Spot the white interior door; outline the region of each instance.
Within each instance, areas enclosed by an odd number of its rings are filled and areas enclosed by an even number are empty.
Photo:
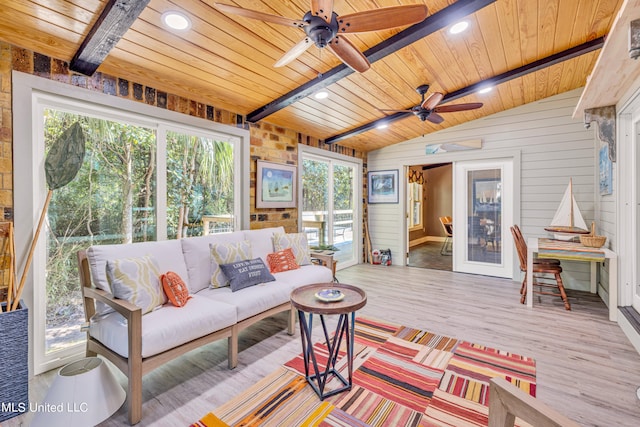
[[[513,253],[509,226],[513,223],[514,190],[513,185],[513,159],[497,159],[493,160],[454,162],[453,199],[453,271],[509,278],[513,278]]]

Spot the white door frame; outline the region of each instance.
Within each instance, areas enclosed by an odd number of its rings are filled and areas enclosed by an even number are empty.
[[[453,222],[454,226],[453,241],[453,271],[509,278],[514,278],[514,264],[511,235],[509,228],[514,222],[514,196],[516,192],[514,186],[514,161],[510,158],[491,159],[453,162]],[[493,264],[471,261],[467,260],[468,236],[467,230],[468,224],[468,203],[470,190],[468,186],[468,172],[480,170],[496,170],[501,170],[502,193],[501,238],[500,244],[502,255],[502,262],[498,264]],[[460,225],[456,231],[456,224]]]
[[[618,253],[619,278],[618,283],[609,285],[618,285],[619,306],[633,306],[640,312],[640,292],[635,290],[640,284],[640,270],[638,263],[640,256],[640,243],[637,238],[640,228],[638,221],[640,214],[640,170],[640,139],[637,134],[640,127],[640,90],[619,109],[617,116],[617,150],[616,181],[618,194],[617,199],[617,217],[616,238],[611,249]]]
[[[461,151],[431,155],[421,158],[416,158],[402,164],[404,171],[408,167],[414,165],[426,165],[438,163],[453,163],[461,161],[476,160],[492,161],[498,159],[511,159],[513,166],[513,201],[512,206],[514,223],[520,223],[521,183],[521,150],[517,149],[506,149],[484,150],[475,150]],[[401,249],[408,248],[408,239],[406,209],[406,191],[404,180],[400,178],[400,205],[404,207],[397,213],[403,217],[399,227],[396,231],[403,240],[400,244]],[[516,280],[520,280],[518,260],[514,258],[512,265],[513,276],[512,279]],[[407,265],[408,259],[406,250],[402,250],[402,257],[400,265]],[[507,236],[511,251],[513,247],[510,231]],[[504,245],[504,238],[506,229],[502,231]],[[455,204],[453,208],[455,210]]]

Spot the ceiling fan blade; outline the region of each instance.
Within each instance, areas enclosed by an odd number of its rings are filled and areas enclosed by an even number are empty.
[[[432,110],[440,103],[444,96],[444,94],[439,92],[434,92],[422,102],[421,107],[421,108],[429,110]]]
[[[340,59],[347,65],[356,71],[361,72],[361,73],[366,71],[370,68],[370,64],[366,57],[344,36],[336,36],[328,43],[327,47]]]
[[[301,28],[306,25],[304,21],[291,19],[288,18],[247,9],[235,6],[219,3],[214,3],[214,8],[226,14],[232,14],[249,18],[282,25]]]
[[[420,4],[414,5],[394,6],[381,8],[373,10],[338,16],[339,32],[344,33],[353,33],[375,31],[415,24],[421,22],[427,17],[428,11],[427,6]]]
[[[434,112],[432,112],[426,120],[427,120],[435,124],[439,124],[443,122],[444,120],[444,118],[438,114]]]
[[[274,67],[281,67],[286,65],[297,58],[309,48],[313,43],[309,37],[305,37],[304,39],[299,42],[295,45],[280,58],[274,65]]]
[[[444,112],[453,112],[471,110],[483,107],[483,103],[467,103],[463,104],[449,105],[439,106],[434,109],[435,112],[443,113]]]
[[[331,22],[333,11],[333,0],[311,0],[311,11],[313,15],[319,16],[329,23]]]

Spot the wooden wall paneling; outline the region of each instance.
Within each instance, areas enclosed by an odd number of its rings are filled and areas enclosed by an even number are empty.
[[[286,87],[283,82],[287,82],[287,77],[273,68],[270,57],[264,53],[269,49],[258,49],[229,36],[225,32],[215,31],[211,37],[204,34],[208,29],[203,26],[198,26],[199,22],[194,23],[194,31],[189,36],[189,42],[185,49],[178,49],[185,41],[180,34],[165,31],[157,26],[161,19],[159,13],[143,13],[145,19],[137,21],[132,27],[132,33],[127,35],[127,39],[153,49],[160,54],[180,59],[184,61],[185,74],[189,72],[189,65],[195,65],[204,66],[211,73],[216,73],[218,67],[223,68],[222,72],[227,72],[220,77],[229,78],[238,77],[255,81],[268,88],[273,86],[273,91],[285,91]],[[235,42],[235,48],[242,50],[243,54],[239,54],[229,47]],[[299,74],[295,72],[295,78],[300,78]]]
[[[218,108],[236,112],[239,113],[238,108],[240,100],[237,96],[237,94],[220,87],[217,88],[209,86],[194,87],[175,80],[175,74],[169,71],[165,72],[151,72],[140,68],[133,65],[129,60],[135,60],[135,55],[123,54],[123,58],[117,58],[113,55],[100,67],[100,71],[112,75],[117,75],[125,79],[136,82],[143,81],[147,85],[156,89],[212,105]]]
[[[484,44],[484,48],[490,52],[488,58],[491,65],[491,75],[497,75],[510,69],[507,64],[506,52],[502,45],[502,37],[499,18],[497,14],[497,8],[495,3],[476,12],[477,29],[473,31],[479,31]],[[482,79],[489,77],[487,76]]]
[[[34,17],[39,17],[41,21],[48,24],[57,26],[78,34],[83,34],[87,33],[94,19],[94,12],[70,5],[68,2],[55,2],[58,4],[46,6],[27,1],[23,2],[13,2],[3,4],[3,13],[11,9],[23,15],[21,22],[29,21]]]
[[[577,14],[578,2],[574,1],[561,1],[558,8],[558,13],[557,20],[555,24],[555,30],[554,51],[560,51],[568,48],[578,43],[574,40],[573,31],[574,27],[573,20]]]
[[[273,65],[282,54],[282,50],[262,36],[256,34],[244,26],[212,8],[200,2],[197,2],[189,8],[194,12],[191,18],[195,34],[189,34],[188,39],[203,47],[240,65],[248,70],[252,70],[268,77],[280,80],[284,77],[296,82],[313,77],[308,66],[299,64],[294,67],[284,67],[276,70]],[[155,14],[143,12],[145,19],[152,25],[159,24],[161,12],[175,6],[165,0],[156,0],[151,4],[162,2]],[[277,41],[281,43],[283,48],[298,41],[293,38],[289,40],[281,36]],[[256,61],[264,68],[255,70],[252,67]],[[262,25],[261,21],[255,21],[256,25]],[[207,19],[210,15],[212,19]]]
[[[167,73],[171,73],[175,76],[180,76],[184,83],[190,84],[195,87],[204,84],[222,88],[236,94],[236,99],[243,103],[247,102],[242,93],[253,93],[252,100],[257,104],[268,101],[273,98],[269,95],[282,87],[277,87],[267,79],[254,74],[253,79],[244,78],[233,72],[234,65],[221,58],[215,67],[211,66],[196,54],[192,55],[185,52],[176,51],[171,56],[170,51],[174,49],[149,37],[139,45],[126,40],[121,40],[113,56],[122,57],[126,53],[131,62],[142,68],[147,61],[157,62]],[[166,49],[167,53],[160,53],[153,49]],[[185,63],[190,65],[189,71],[185,70]],[[225,69],[226,65],[231,69]]]
[[[40,52],[50,52],[50,54],[65,60],[70,60],[82,39],[82,35],[73,32],[45,22],[41,22],[28,19],[22,14],[9,8],[5,8],[0,15],[0,32],[2,39],[18,46],[31,49],[35,46]]]
[[[483,32],[484,24],[478,19],[478,12],[474,16],[470,17],[470,28],[465,33],[464,42],[470,55],[470,59],[475,66],[478,77],[477,81],[486,79],[497,74],[494,70],[490,55],[494,51],[486,41],[483,36]],[[499,49],[496,53],[498,57],[502,56]],[[469,76],[470,83],[474,82],[473,77]]]
[[[517,0],[518,21],[520,34],[520,49],[522,53],[522,59],[525,64],[532,62],[538,58],[537,32],[538,28],[538,16],[537,11],[540,7],[539,2],[543,2],[547,0]]]
[[[520,38],[519,16],[517,6],[517,0],[505,0],[496,2],[492,5],[496,10],[500,27],[500,37],[502,41],[501,45],[506,55],[507,69],[513,69],[526,64],[520,49],[521,45]]]
[[[467,86],[468,79],[466,76],[471,72],[476,73],[468,65],[468,59],[458,55],[461,62],[456,61],[450,51],[451,50],[441,31],[428,36],[425,40],[429,47],[429,51],[425,51],[427,58],[423,57],[426,62],[431,60],[437,74],[433,77],[435,80],[431,91],[440,91],[446,93],[452,88],[459,88]]]

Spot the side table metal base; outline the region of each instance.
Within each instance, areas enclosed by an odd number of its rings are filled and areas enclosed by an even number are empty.
[[[355,311],[349,314],[340,314],[334,335],[330,339],[323,314],[319,315],[321,322],[328,353],[328,359],[323,371],[321,371],[315,353],[311,335],[313,319],[313,313],[308,313],[308,321],[303,311],[298,310],[299,319],[301,328],[301,336],[306,378],[308,382],[321,399],[351,389],[352,385],[353,355]],[[348,369],[348,381],[341,375],[336,368],[340,348],[343,338],[346,344]],[[325,387],[328,381],[335,377],[343,383],[342,387],[325,392]],[[313,371],[310,375],[309,365],[311,361]]]

